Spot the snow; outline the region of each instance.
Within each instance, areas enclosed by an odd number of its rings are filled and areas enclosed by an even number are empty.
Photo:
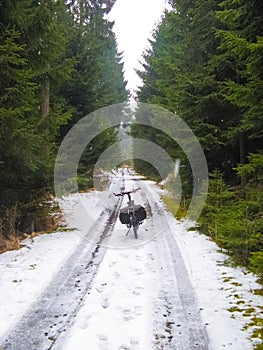
[[[183,223],[185,224],[174,223],[174,229],[180,234],[178,235],[182,251],[184,252],[189,274],[198,296],[199,301],[202,308],[202,317],[205,322],[208,323],[207,328],[212,345],[212,349],[252,349],[252,345],[248,340],[249,332],[242,331],[251,318],[261,315],[260,306],[262,303],[262,297],[253,294],[253,290],[263,288],[256,281],[255,276],[239,268],[234,268],[227,265],[228,256],[220,252],[216,244],[212,242],[209,238],[196,232],[186,230],[193,224],[191,223]],[[239,312],[230,312],[226,310],[239,305],[240,301],[242,304],[241,309],[255,308],[255,312],[246,317]]]
[[[28,238],[22,242],[23,248],[17,251],[10,251],[0,255],[0,322],[0,337],[21,318],[23,314],[37,298],[52,279],[54,275],[77,245],[81,238],[82,229],[87,229],[86,214],[81,205],[76,203],[84,198],[86,205],[91,207],[94,215],[99,216],[98,205],[98,201],[94,200],[94,193],[87,193],[89,194],[72,195],[62,201],[61,205],[68,227],[75,231],[59,231],[52,234],[46,234],[40,235],[32,239]],[[78,226],[78,230],[73,228]]]
[[[100,349],[104,344],[104,348],[116,349],[120,346],[130,346],[139,342],[143,349],[151,349],[149,341],[145,335],[147,331],[148,312],[147,311],[148,304],[147,295],[153,293],[152,286],[147,284],[148,280],[145,280],[145,275],[142,271],[139,266],[145,263],[141,254],[131,254],[127,251],[123,252],[112,250],[111,254],[107,254],[91,292],[88,296],[77,318],[71,333],[68,337],[66,345],[63,349],[84,349],[88,342],[90,349]],[[60,348],[60,344],[58,344],[58,349]]]
[[[253,290],[260,288],[254,275],[241,268],[233,268],[227,264],[228,257],[206,236],[194,231],[188,231],[193,223],[184,221],[178,223],[166,209],[160,198],[161,190],[151,181],[140,181],[141,191],[135,192],[134,199],[136,203],[144,204],[147,198],[150,203],[155,201],[164,210],[167,226],[160,222],[155,222],[150,216],[140,227],[137,241],[131,232],[126,236],[127,229],[117,222],[110,237],[105,244],[106,252],[100,264],[91,288],[86,295],[82,305],[74,321],[66,332],[62,333],[55,344],[54,349],[73,350],[92,349],[135,349],[148,350],[169,343],[167,326],[172,306],[175,302],[174,295],[179,287],[173,272],[172,252],[164,232],[169,228],[179,248],[191,282],[196,294],[199,310],[209,338],[210,350],[229,349],[251,350],[254,346],[249,338],[252,328],[244,329],[254,316],[260,316],[261,297],[254,294]],[[28,238],[23,243],[24,247],[18,251],[7,252],[0,255],[0,345],[9,330],[15,325],[25,312],[40,295],[67,258],[81,241],[87,231],[100,216],[107,205],[112,207],[115,198],[108,195],[109,191],[102,193],[91,192],[71,195],[60,201],[67,226],[70,230],[36,236],[33,241]],[[175,337],[185,337],[181,321],[173,314],[175,324],[173,330]],[[136,188],[134,180],[126,174],[126,188]],[[119,182],[112,179],[111,191],[117,190]],[[237,306],[243,310],[254,308],[251,313],[240,312],[236,311]],[[91,217],[87,221],[87,209]],[[124,199],[122,206],[127,206]]]

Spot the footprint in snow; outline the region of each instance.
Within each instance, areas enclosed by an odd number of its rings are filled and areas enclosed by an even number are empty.
[[[135,337],[134,337],[132,338],[131,338],[130,342],[133,350],[134,349],[135,349],[136,346],[139,345],[139,338]]]
[[[105,309],[109,307],[109,304],[108,299],[103,299],[102,304],[101,302],[101,306]]]
[[[106,335],[102,334],[98,334],[97,336],[100,342],[99,347],[100,350],[110,350],[108,342],[108,339]]]
[[[155,260],[155,259],[152,253],[149,253],[148,256],[151,260]]]
[[[142,315],[142,306],[135,306],[134,309],[135,311],[134,312],[136,316],[138,316]]]
[[[121,345],[118,349],[119,350],[131,350],[129,346],[125,345]]]
[[[107,283],[104,283],[94,288],[96,289],[98,293],[102,293],[104,289],[107,285]]]
[[[107,341],[108,339],[106,335],[102,334],[98,334],[97,336],[100,341]]]
[[[156,270],[153,266],[152,263],[146,263],[145,265],[148,271],[151,271],[156,272]]]
[[[125,322],[133,320],[133,317],[131,316],[125,316],[123,317],[124,321],[127,321]]]
[[[126,314],[130,314],[131,310],[129,309],[124,309],[122,310],[123,314],[128,315]]]
[[[92,315],[82,315],[79,320],[77,324],[79,325],[77,326],[81,329],[85,329],[88,328],[91,316]]]
[[[143,275],[144,273],[144,271],[140,268],[134,268],[133,270],[136,274],[137,275]]]
[[[134,295],[140,295],[141,293],[142,292],[136,290],[131,293]]]
[[[124,309],[123,311],[122,309],[123,317],[124,321],[129,321],[133,319],[133,317],[131,315],[131,310],[129,309]]]
[[[120,277],[120,273],[116,272],[115,271],[113,275],[115,278],[119,278]]]
[[[144,288],[142,287],[135,287],[135,290],[133,291],[132,292],[133,295],[140,295],[142,291]]]

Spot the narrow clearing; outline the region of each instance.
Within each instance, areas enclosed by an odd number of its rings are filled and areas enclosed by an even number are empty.
[[[47,278],[46,283],[36,287],[41,278],[41,274],[37,275],[37,263],[33,288],[35,292],[30,299],[24,299],[25,307],[20,309],[19,301],[27,285],[21,280],[19,293],[10,296],[18,310],[16,316],[0,305],[7,323],[7,327],[0,328],[0,343],[4,349],[25,350],[74,350],[78,350],[165,349],[187,350],[252,349],[252,345],[242,329],[242,322],[237,322],[226,309],[227,299],[219,280],[225,266],[219,267],[211,258],[211,267],[218,272],[216,276],[209,276],[209,270],[202,275],[202,270],[198,275],[192,261],[198,254],[193,256],[188,242],[184,237],[185,231],[183,224],[179,223],[167,212],[153,183],[138,178],[126,172],[115,174],[107,191],[103,193],[81,195],[82,204],[73,195],[75,203],[66,198],[62,204],[68,223],[75,230],[64,233],[75,238],[75,242],[67,250],[54,270],[49,265],[49,255],[43,256],[42,265],[53,271]],[[123,189],[130,190],[139,186],[142,189],[134,194],[135,203],[145,205],[148,216],[137,232],[139,237],[136,241],[131,230],[126,237],[127,228],[118,221],[118,212],[121,207],[126,206],[125,200],[114,197],[113,193]],[[11,264],[15,270],[18,252],[9,252],[0,262],[1,270]],[[28,262],[33,245],[26,241],[24,250],[28,256]],[[257,286],[250,274],[248,289]],[[9,276],[6,272],[2,281],[6,287]],[[204,263],[209,257],[202,256],[203,252],[200,247],[200,258]],[[88,217],[92,210],[96,212],[93,222]],[[223,256],[214,250],[214,254],[223,261]],[[198,233],[189,233],[189,237],[198,237]],[[63,235],[60,248],[63,252]],[[91,208],[92,204],[96,206],[96,210]],[[208,277],[215,281],[204,280]],[[199,238],[205,242],[207,238]]]

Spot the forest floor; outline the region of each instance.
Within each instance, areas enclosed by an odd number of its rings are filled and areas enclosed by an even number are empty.
[[[28,238],[22,242],[23,248],[16,251],[10,251],[0,254],[0,349],[29,350],[46,350],[50,349],[65,350],[122,350],[152,350],[156,349],[201,350],[239,349],[248,350],[260,342],[260,323],[262,319],[262,297],[255,292],[261,288],[255,276],[244,269],[231,267],[227,256],[206,236],[189,229],[193,223],[174,219],[161,200],[162,191],[153,182],[144,180],[127,171],[112,174],[109,188],[105,191],[76,194],[63,198],[60,202],[66,225],[56,232],[38,236],[33,239]],[[113,196],[113,192],[119,192],[121,187],[127,190],[139,187],[142,189],[134,194],[135,203],[144,205],[147,210],[147,220],[140,226],[137,239],[118,221],[118,210],[125,205],[127,200]]]

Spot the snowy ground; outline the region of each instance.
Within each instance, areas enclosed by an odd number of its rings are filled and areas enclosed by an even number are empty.
[[[223,349],[240,350],[253,349],[252,342],[249,338],[253,329],[245,327],[253,317],[259,316],[263,298],[255,295],[252,291],[260,288],[254,276],[241,269],[226,266],[227,256],[219,252],[218,247],[205,236],[188,230],[192,223],[176,221],[165,208],[159,197],[161,191],[151,182],[138,180],[142,190],[137,192],[134,197],[135,201],[149,206],[150,215],[140,228],[138,241],[134,239],[132,233],[126,236],[126,229],[117,221],[108,237],[103,241],[104,249],[90,288],[85,295],[75,316],[52,345],[52,349],[75,350],[105,350],[138,349],[142,350],[161,349],[192,349],[190,348],[218,350]],[[92,226],[98,219],[103,227],[103,214],[106,207],[114,207],[116,199],[107,192],[98,194],[92,192],[69,196],[63,200],[61,204],[67,224],[71,230],[38,236],[33,241],[28,239],[23,242],[24,247],[18,251],[6,252],[0,256],[0,343],[5,349],[5,340],[26,311],[30,310],[57,274],[58,270],[63,269],[65,262],[82,243],[83,238],[91,248],[97,237],[90,235],[85,238],[86,231],[93,232]],[[189,332],[199,324],[201,334],[204,324],[204,334],[199,344],[191,343]],[[132,176],[125,175],[125,188],[136,188],[137,184]],[[117,191],[123,178],[112,178],[111,192]],[[184,305],[183,295],[189,295],[187,289],[193,289],[191,296],[193,305]],[[36,349],[13,343],[12,349],[25,350]],[[92,218],[87,219],[87,208]],[[181,259],[184,266],[180,267]],[[157,216],[162,214],[162,220]],[[175,272],[178,264],[179,270]],[[260,342],[256,339],[254,343]]]

